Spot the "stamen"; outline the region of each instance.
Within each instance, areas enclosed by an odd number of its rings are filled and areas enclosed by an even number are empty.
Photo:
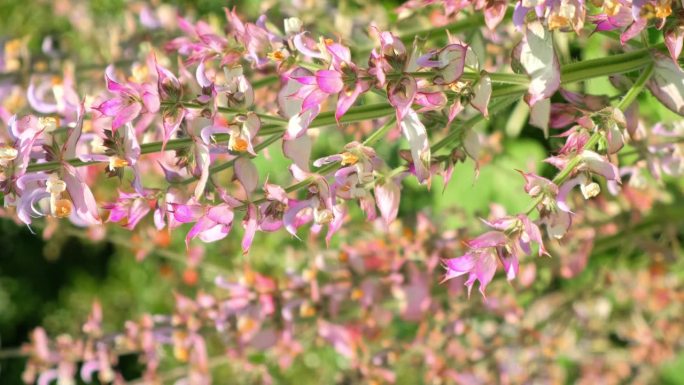
[[[359,159],[356,155],[350,152],[345,152],[341,154],[342,159],[340,164],[344,166],[349,165],[353,165],[357,163]]]
[[[49,178],[46,183],[46,191],[53,195],[57,195],[60,194],[66,190],[66,183],[60,179],[56,174],[52,174]]]
[[[18,150],[8,145],[2,144],[4,145],[0,145],[0,163],[8,162],[13,160],[17,158],[18,154]]]
[[[63,198],[64,199],[59,199],[55,201],[55,206],[53,211],[53,215],[58,218],[64,218],[69,217],[73,210],[73,205],[71,201]]]
[[[248,147],[248,141],[240,136],[235,135],[231,135],[228,146],[231,151],[238,152],[243,152],[247,151]]]
[[[49,116],[51,117],[40,117],[38,120],[38,127],[48,133],[55,131],[58,127],[60,123],[59,118]]]
[[[125,167],[129,165],[128,161],[117,156],[111,156],[109,159],[109,168],[112,170],[119,168]]]

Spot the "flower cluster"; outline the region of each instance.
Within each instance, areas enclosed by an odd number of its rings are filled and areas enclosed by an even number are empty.
[[[451,313],[454,293],[471,292],[476,283],[483,299],[500,266],[508,279],[530,288],[537,280],[534,256],[554,256],[554,277],[572,278],[583,272],[592,249],[619,230],[604,214],[646,216],[656,203],[668,201],[661,186],[684,174],[683,132],[681,123],[653,122],[639,114],[641,92],[647,90],[667,111],[684,116],[684,72],[678,62],[683,40],[681,5],[666,0],[581,2],[517,0],[510,12],[506,1],[445,1],[441,30],[450,31],[440,44],[429,33],[419,38],[374,24],[363,26],[367,47],[355,43],[352,35],[334,35],[294,16],[273,24],[264,15],[249,23],[234,9],[226,9],[218,24],[166,14],[146,6],[138,14],[141,31],[165,29],[176,37],[164,42],[148,41],[128,59],[105,66],[93,87],[68,63],[53,74],[31,75],[25,93],[20,82],[0,83],[0,188],[4,215],[37,230],[43,227],[39,217],[47,217],[46,238],[58,220],[112,235],[121,227],[138,240],[160,234],[181,234],[189,256],[197,245],[238,237],[243,258],[274,231],[300,242],[324,238],[327,249],[300,258],[297,268],[276,275],[253,271],[247,261],[243,272],[220,275],[210,288],[188,296],[176,292],[174,314],[144,316],[114,336],[103,334],[101,306],[95,305],[82,338],[60,337],[50,342],[42,328],[33,332],[25,381],[69,383],[78,371],[83,381],[125,383],[116,369],[118,355],[135,352],[145,366],[144,383],[160,383],[164,347],[171,347],[175,360],[189,364],[181,383],[209,384],[213,367],[228,358],[265,382],[273,381],[268,367],[250,359],[250,352],[271,350],[281,370],[289,367],[314,340],[326,341],[354,370],[339,382],[354,382],[356,378],[384,383],[396,382],[396,356],[404,350],[426,357],[425,382],[446,378],[459,383],[487,383],[495,380],[481,368],[467,364],[493,352],[490,363],[500,368],[500,382],[529,382],[562,378],[536,369],[522,374],[505,358],[516,357],[522,366],[546,356],[536,347],[519,354],[495,330],[512,326],[521,335],[534,326],[544,331],[534,340],[540,343],[565,339],[543,324],[548,315],[534,306],[552,308],[559,300],[544,295],[525,315],[521,304],[503,288],[477,305],[502,317],[467,325],[459,318],[466,310]],[[528,134],[554,149],[541,165],[522,165],[518,181],[497,181],[502,191],[531,199],[528,209],[508,212],[494,205],[488,218],[468,225],[487,227],[479,236],[469,229],[445,230],[422,214],[407,213],[415,194],[449,182],[457,169],[473,163],[476,177],[491,161],[498,128],[527,125],[541,129]],[[561,50],[554,34],[570,39],[603,39],[611,55],[572,63],[568,48]],[[383,329],[398,329],[396,322],[419,324],[412,343],[383,343]],[[607,315],[590,292],[587,306],[570,307],[580,326]],[[6,43],[0,62],[0,72],[13,73],[24,57]],[[587,80],[609,76],[616,95],[592,95],[584,86]],[[664,44],[634,39],[652,25],[664,31]],[[586,382],[603,369],[594,361],[577,358]],[[405,17],[436,1],[410,0],[397,11]],[[350,241],[356,226],[370,231],[375,238]],[[636,341],[648,351],[666,343],[655,338]],[[672,317],[664,325],[681,334]],[[470,25],[477,34],[462,34],[462,25]],[[645,276],[648,285],[660,290],[654,277]],[[681,287],[667,287],[673,297],[681,294]],[[638,334],[628,326],[625,333],[631,341]],[[469,327],[482,329],[480,334],[466,334]],[[517,192],[507,184],[521,184]]]

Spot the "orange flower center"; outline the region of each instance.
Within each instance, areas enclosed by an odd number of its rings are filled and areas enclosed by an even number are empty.
[[[341,162],[342,166],[349,165],[353,165],[357,163],[359,159],[356,155],[350,152],[345,152],[341,154],[342,159]]]
[[[67,199],[60,199],[55,202],[55,217],[60,218],[65,218],[69,216],[72,212],[73,210],[73,205],[71,201]]]
[[[231,139],[229,145],[230,150],[231,150],[235,152],[243,152],[247,151],[248,147],[248,141],[241,137],[231,137]]]
[[[109,160],[109,168],[113,170],[113,169],[125,167],[129,165],[128,161],[117,156],[111,156]]]

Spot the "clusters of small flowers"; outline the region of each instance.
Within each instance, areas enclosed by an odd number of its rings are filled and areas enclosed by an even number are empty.
[[[8,116],[8,137],[4,145],[3,184],[5,206],[15,207],[18,218],[29,226],[35,216],[69,217],[74,224],[95,225],[101,222],[97,204],[88,186],[95,178],[73,167],[106,162],[108,174],[123,177],[125,168],[133,172],[133,192],[121,191],[116,202],[105,204],[111,222],[122,222],[130,230],[153,209],[157,229],[193,223],[186,240],[197,237],[206,242],[220,240],[230,232],[236,210],[245,210],[243,250],[247,252],[257,231],[273,231],[283,228],[296,236],[297,228],[313,221],[313,233],[328,225],[327,241],[343,223],[347,209],[345,201],[358,201],[370,221],[376,218],[376,205],[388,225],[396,216],[402,179],[413,173],[421,183],[429,183],[433,173],[449,176],[454,157],[432,158],[426,128],[417,115],[421,112],[448,109],[449,124],[469,103],[486,116],[493,85],[470,47],[455,40],[444,48],[420,55],[416,46],[409,50],[397,36],[371,28],[381,45],[371,53],[366,69],[352,62],[350,48],[326,38],[314,39],[295,18],[285,20],[285,33],[281,35],[266,28],[263,18],[256,24],[242,22],[233,11],[226,11],[230,33],[222,37],[201,21],[195,24],[179,18],[179,25],[185,35],[169,42],[165,47],[187,58],[179,62],[179,77],[170,71],[151,53],[144,64],[134,65],[132,75],[123,81],[112,65],[104,72],[107,93],[89,101],[90,120],[83,102],[78,100],[72,76],[64,75],[71,81],[53,84],[39,77],[32,80],[27,95],[30,106],[38,112],[60,117]],[[314,124],[330,94],[338,97],[334,120],[340,125],[349,117],[358,98],[372,88],[387,90],[388,103],[378,118],[395,114],[397,125],[410,144],[408,172],[393,172],[367,143],[349,142],[339,154],[313,161],[313,166],[341,165],[335,173],[311,172],[309,155],[312,145],[307,129]],[[290,188],[266,182],[260,187],[265,196],[256,198],[260,175],[251,160],[261,148],[283,136],[283,153],[293,161],[290,171],[295,184],[309,188],[304,200],[292,196]],[[245,59],[256,70],[274,67],[283,84],[275,104],[259,105],[264,109],[276,108],[280,117],[255,112],[255,92],[241,67]],[[149,152],[164,151],[173,142],[176,156],[156,159],[170,186],[166,192],[144,187],[140,170],[155,167],[140,158],[144,138]],[[222,159],[232,166],[241,190],[228,191],[211,181],[211,164]],[[185,194],[176,182],[197,179],[192,196]],[[268,129],[274,136],[264,141],[260,136]],[[467,68],[473,71],[466,81],[461,79]],[[196,65],[194,77],[186,66]],[[68,127],[64,138],[60,125]]]
[[[665,43],[672,57],[676,61],[681,52],[684,41],[684,9],[680,2],[669,0],[647,0],[643,1],[621,0],[593,0],[588,2],[579,0],[563,0],[559,1],[539,0],[515,0],[511,17],[514,25],[521,30],[529,20],[538,19],[550,30],[573,31],[581,35],[587,28],[585,33],[615,31],[620,31],[620,42],[625,45],[646,30],[653,27],[663,31]],[[478,1],[446,0],[409,0],[398,9],[400,15],[407,16],[422,9],[428,5],[439,4],[443,5],[444,13],[441,17],[432,19],[445,24],[455,18],[464,10],[471,7],[477,12],[482,12],[486,26],[493,31],[505,18],[509,5],[506,0]]]
[[[236,368],[234,379],[269,384],[294,365],[307,361],[306,354],[323,342],[347,363],[335,380],[353,379],[381,383],[396,383],[406,364],[416,371],[410,377],[425,382],[474,383],[543,381],[562,382],[574,377],[580,383],[609,382],[630,378],[650,382],[657,374],[655,367],[681,349],[682,329],[681,299],[684,289],[668,256],[650,247],[654,259],[651,268],[637,272],[619,265],[597,273],[595,283],[543,294],[526,303],[503,285],[495,285],[496,295],[487,302],[468,305],[448,299],[464,289],[454,281],[438,290],[432,278],[443,256],[457,253],[464,247],[458,240],[467,234],[442,230],[422,214],[414,227],[392,226],[389,232],[348,243],[338,250],[321,250],[314,259],[282,274],[264,275],[246,265],[241,273],[216,278],[214,286],[191,297],[176,294],[173,315],[146,315],[126,323],[124,331],[107,335],[103,329],[103,310],[96,302],[79,338],[62,335],[50,341],[42,327],[32,331],[31,342],[22,349],[30,357],[23,379],[28,383],[48,383],[56,378],[61,383],[69,383],[78,377],[88,383],[96,379],[103,383],[126,384],[119,371],[118,356],[136,354],[144,368],[140,383],[170,382],[195,385],[212,383],[212,369],[224,364]],[[521,286],[539,285],[533,260],[521,265]],[[163,369],[169,361],[187,365],[187,370],[170,376]],[[272,366],[249,359],[258,351],[268,355]],[[630,240],[643,247],[651,242],[650,237],[634,236]],[[570,370],[556,362],[561,355],[577,368]],[[564,263],[552,274],[565,276],[568,266]],[[622,229],[613,229],[619,238]],[[604,350],[594,350],[598,343]]]
[[[481,294],[494,275],[497,267],[497,260],[501,261],[508,279],[514,279],[518,274],[518,264],[521,257],[532,253],[530,243],[537,243],[539,256],[546,253],[539,226],[544,226],[549,239],[562,239],[569,230],[575,214],[568,202],[571,191],[579,186],[584,200],[596,197],[602,189],[594,178],[604,178],[610,192],[615,195],[620,189],[622,178],[628,177],[630,186],[647,184],[643,170],[648,169],[648,173],[659,181],[664,174],[676,177],[681,176],[684,169],[681,163],[681,137],[676,129],[668,130],[659,125],[647,131],[638,120],[634,110],[639,107],[626,97],[618,108],[611,107],[605,98],[589,95],[583,95],[559,89],[567,103],[555,103],[550,106],[549,128],[566,130],[558,135],[566,141],[556,154],[545,161],[561,170],[552,181],[532,173],[520,172],[525,180],[525,192],[534,199],[534,205],[526,212],[513,217],[505,216],[485,223],[493,230],[467,242],[469,251],[460,257],[445,260],[446,273],[445,280],[468,274],[467,285],[469,289],[479,280]],[[661,60],[657,63],[652,79],[650,73],[642,74],[642,82],[669,107],[658,84],[663,75],[658,66],[669,66],[669,61],[658,56]],[[624,146],[626,141],[636,148],[641,160],[619,168],[617,154]],[[538,211],[539,219],[533,222],[528,216],[534,211]],[[626,117],[620,108],[628,112]],[[570,124],[577,124],[567,129]],[[677,95],[673,92],[667,95]]]
[[[94,226],[102,223],[98,204],[90,188],[97,178],[95,168],[77,167],[105,163],[107,175],[123,178],[127,169],[132,174],[131,191],[121,190],[114,201],[101,205],[108,213],[107,219],[133,231],[150,213],[157,231],[192,224],[186,236],[187,247],[195,237],[210,243],[228,236],[240,211],[243,230],[242,250],[247,254],[257,233],[284,230],[296,237],[299,228],[311,223],[311,232],[317,234],[327,227],[326,242],[343,226],[351,203],[357,203],[369,221],[381,218],[387,227],[397,216],[403,179],[412,176],[429,187],[434,174],[449,182],[455,163],[469,156],[477,161],[479,140],[470,123],[489,117],[490,102],[508,82],[522,87],[518,92],[530,107],[530,123],[547,131],[577,124],[559,135],[567,142],[548,162],[562,170],[554,180],[524,172],[525,190],[536,202],[528,212],[487,222],[493,230],[469,242],[470,251],[460,258],[446,260],[447,280],[467,273],[469,289],[478,280],[482,294],[501,260],[509,280],[517,276],[519,259],[537,247],[539,256],[546,253],[540,225],[552,240],[562,238],[572,223],[572,211],[566,200],[574,187],[579,186],[586,199],[596,196],[601,188],[592,178],[604,177],[615,192],[625,172],[617,169],[615,155],[623,146],[626,134],[637,144],[653,137],[639,132],[633,97],[646,85],[666,107],[684,114],[684,71],[660,52],[644,51],[650,61],[637,57],[637,64],[649,68],[635,84],[625,76],[614,79],[634,94],[629,104],[613,108],[601,97],[578,94],[561,88],[561,68],[548,26],[541,19],[529,20],[522,26],[523,38],[513,49],[511,67],[521,73],[496,72],[467,45],[451,35],[445,47],[426,51],[417,42],[408,47],[399,36],[372,26],[369,31],[379,43],[362,66],[345,44],[304,30],[299,18],[285,19],[283,33],[268,27],[264,16],[255,23],[242,22],[234,10],[226,10],[227,34],[218,33],[207,23],[177,19],[183,35],[165,44],[167,51],[179,53],[178,76],[170,70],[170,59],[159,52],[150,52],[143,63],[133,64],[131,76],[123,78],[113,65],[106,69],[104,77],[107,92],[86,101],[79,101],[73,74],[68,68],[61,83],[36,75],[26,92],[30,107],[46,116],[17,116],[2,108],[8,129],[3,134],[1,179],[5,207],[13,207],[19,220],[30,226],[37,215],[70,219],[75,225]],[[364,141],[341,145],[339,153],[311,162],[313,128],[376,118],[382,126]],[[262,181],[254,160],[260,151],[282,138],[282,152],[290,161],[291,186]],[[399,154],[408,164],[392,169],[371,146],[396,126],[410,146]],[[677,143],[648,147],[643,155],[654,171],[661,167],[671,174],[681,173],[681,151]],[[432,113],[445,128],[461,123],[462,129],[448,131],[440,141],[430,144],[442,134],[439,127],[427,127],[422,116]],[[252,83],[282,82],[277,97],[261,95]],[[232,166],[236,184],[225,187],[215,178],[218,171]],[[162,173],[168,186],[153,189],[142,174]],[[370,92],[386,97],[386,103],[354,106]],[[337,97],[334,114],[321,112],[332,96]],[[559,92],[567,103],[552,103],[550,98]],[[257,77],[257,73],[276,72],[272,80]],[[533,210],[539,211],[539,221],[528,218]],[[192,192],[182,186],[196,180]],[[434,154],[444,147],[446,155]],[[273,115],[256,111],[277,111]]]

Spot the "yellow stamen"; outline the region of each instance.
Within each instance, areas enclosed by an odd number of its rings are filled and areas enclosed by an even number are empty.
[[[304,318],[312,317],[316,315],[316,309],[308,302],[304,302],[300,307],[300,316]]]
[[[23,45],[21,39],[15,39],[8,41],[5,45],[5,49],[6,55],[11,56],[17,56],[21,50]]]
[[[58,199],[55,203],[54,212],[54,216],[58,218],[66,218],[72,213],[73,209],[73,205],[71,201],[67,199]]]
[[[14,160],[18,155],[18,150],[10,146],[6,145],[0,145],[0,162],[8,162]]]
[[[230,140],[229,141],[229,145],[228,145],[230,150],[236,152],[243,152],[247,151],[248,147],[248,141],[243,138],[239,136],[231,136]]]
[[[335,43],[334,42],[332,39],[328,38],[326,38],[325,40],[324,38],[324,43],[329,46]]]
[[[40,117],[38,120],[38,125],[40,129],[44,130],[49,133],[57,129],[60,123],[60,121],[58,117],[54,117],[51,116],[47,117]]]
[[[364,294],[363,290],[357,288],[353,290],[351,294],[351,298],[354,300],[358,300],[362,298]]]
[[[60,194],[66,190],[66,183],[58,178],[54,173],[49,178],[46,183],[46,191],[53,195]]]
[[[618,14],[622,6],[622,5],[619,1],[613,0],[605,0],[603,3],[603,9],[606,15],[609,16],[614,16]]]
[[[136,64],[132,67],[131,73],[132,72],[131,80],[138,82],[144,82],[147,78],[149,73],[148,68],[146,65]]]
[[[6,110],[13,114],[22,109],[26,103],[25,104],[25,99],[20,88],[15,86],[12,90],[10,95],[7,96],[3,102],[3,106],[4,106]]]
[[[669,16],[672,12],[671,5],[671,1],[665,0],[655,5],[648,3],[644,5],[641,9],[640,16],[649,19],[655,18],[659,18],[663,19]]]
[[[238,321],[237,328],[239,333],[242,334],[248,333],[253,330],[258,326],[256,321],[253,318],[249,317],[241,317]]]
[[[114,169],[125,167],[129,165],[128,161],[117,156],[111,156],[109,159],[109,168],[113,170]]]
[[[350,152],[345,152],[341,154],[342,159],[340,164],[344,166],[349,165],[353,165],[357,163],[359,159],[356,155]]]
[[[659,4],[655,6],[655,16],[658,18],[664,19],[671,15],[672,11],[672,9],[669,1],[662,4]]]
[[[314,212],[314,219],[315,223],[323,225],[323,224],[327,224],[331,222],[334,218],[334,215],[331,210],[327,209],[321,209],[323,210],[315,209]]]
[[[570,26],[570,21],[568,18],[558,15],[551,15],[551,16],[548,21],[548,24],[549,30],[552,30],[564,28]]]
[[[269,53],[268,52],[267,57],[271,60],[277,62],[283,61],[285,58],[285,54],[281,51],[274,51]]]

